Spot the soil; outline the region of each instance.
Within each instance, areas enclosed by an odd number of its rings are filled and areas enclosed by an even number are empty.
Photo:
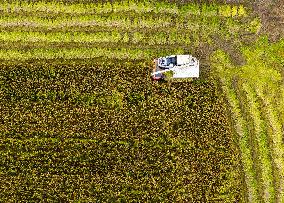
[[[284,36],[284,1],[282,0],[256,0],[253,5],[254,11],[260,16],[262,23],[262,28],[260,32],[260,34],[268,34],[269,37],[271,41],[276,41],[280,39],[280,38]]]

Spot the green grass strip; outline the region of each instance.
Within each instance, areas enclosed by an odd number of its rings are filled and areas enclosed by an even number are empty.
[[[185,44],[189,44],[189,36],[195,40],[194,34],[195,35],[201,36],[203,41],[210,43],[212,41],[210,36],[217,35],[221,36],[223,38],[227,38],[231,36],[238,37],[242,33],[255,33],[255,29],[248,29],[247,25],[237,19],[230,18],[222,19],[219,17],[204,17],[200,18],[196,17],[186,18],[177,18],[174,23],[172,17],[168,16],[141,16],[139,17],[135,16],[131,17],[126,15],[111,14],[110,16],[88,15],[71,17],[73,16],[58,16],[54,18],[43,18],[36,16],[4,16],[0,17],[0,27],[4,30],[15,32],[11,37],[7,36],[8,34],[4,32],[0,33],[3,39],[8,40],[14,39],[17,36],[21,37],[20,30],[40,31],[42,30],[46,33],[51,31],[49,30],[58,30],[56,31],[66,30],[70,31],[74,30],[79,31],[87,29],[96,29],[96,31],[106,31],[113,32],[117,30],[116,32],[121,32],[139,30],[148,36],[147,31],[152,29],[152,35],[155,30],[160,30],[155,35],[160,35],[161,32],[170,33],[170,38],[167,40],[164,36],[158,36],[159,41],[154,43],[163,44],[167,41],[167,43],[174,43],[178,42],[173,38],[181,39],[181,42]],[[90,40],[89,36],[81,36],[79,37]],[[46,38],[50,39],[49,35],[39,37],[46,39]],[[146,42],[153,43],[154,39],[150,40],[147,39]],[[117,41],[118,37],[114,37],[113,41]],[[33,34],[25,33],[28,37]],[[221,23],[225,24],[220,27]],[[53,36],[51,40],[55,40]],[[185,30],[182,32],[179,30]],[[35,36],[36,39],[39,36]]]
[[[63,42],[61,43],[68,42],[87,42],[91,43],[98,42],[111,42],[115,43],[119,42],[122,38],[122,36],[119,32],[115,31],[111,32],[98,32],[94,33],[72,32],[67,32],[63,33],[63,32],[50,33],[32,32],[28,32],[15,31],[11,32],[0,32],[0,40],[8,42],[15,42],[19,41],[24,42],[47,42],[54,43],[54,42],[58,43]]]
[[[206,4],[202,4],[201,7],[196,3],[190,3],[183,6],[178,6],[174,3],[158,2],[144,1],[144,2],[132,0],[127,1],[116,1],[112,3],[108,2],[102,4],[100,3],[87,3],[64,4],[63,2],[53,1],[46,2],[42,1],[33,2],[32,4],[26,1],[17,1],[9,2],[5,1],[0,3],[0,7],[3,12],[8,13],[31,12],[41,12],[59,14],[57,13],[76,14],[100,14],[104,13],[117,12],[123,12],[134,11],[137,13],[144,13],[153,12],[157,14],[164,13],[169,14],[182,15],[186,15],[191,14],[200,15],[200,14],[209,16],[218,15],[228,17],[234,16],[242,17],[247,16],[247,9],[242,5]]]
[[[263,191],[263,198],[265,202],[274,202],[275,200],[275,190],[273,184],[273,177],[272,164],[270,158],[270,151],[267,139],[267,135],[264,121],[261,117],[260,110],[260,106],[258,102],[257,103],[257,98],[256,94],[252,88],[247,84],[243,82],[242,88],[243,86],[243,89],[246,93],[247,103],[248,101],[247,107],[246,107],[250,113],[254,126],[255,136],[256,134],[256,140],[259,150],[258,149],[259,154],[256,155],[259,156],[259,157],[261,165],[261,176]]]
[[[128,59],[132,60],[145,59],[151,59],[160,55],[177,54],[183,54],[184,50],[179,49],[163,50],[160,51],[148,49],[147,50],[119,48],[115,49],[101,48],[89,48],[86,47],[82,48],[67,49],[65,48],[49,49],[45,49],[41,48],[40,49],[18,50],[0,50],[0,60],[18,60],[41,59],[60,59],[58,58],[67,59],[83,59],[103,57],[115,59]]]
[[[172,18],[168,16],[160,17],[150,17],[152,16],[146,17],[143,16],[139,17],[133,17],[132,21],[129,16],[117,15],[113,14],[107,17],[96,15],[88,15],[72,17],[70,16],[63,16],[57,17],[53,19],[43,18],[35,16],[25,16],[9,17],[5,16],[0,17],[0,27],[15,27],[24,26],[35,27],[52,28],[75,27],[77,26],[82,27],[90,26],[113,27],[119,27],[128,29],[139,28],[162,28],[171,26],[175,26],[172,22]]]
[[[253,159],[252,154],[252,150],[249,141],[249,135],[245,120],[242,115],[240,108],[240,104],[237,97],[236,93],[232,87],[230,70],[232,67],[228,57],[225,53],[219,50],[213,54],[211,58],[212,64],[221,82],[221,86],[224,93],[229,103],[231,111],[234,121],[235,128],[238,136],[238,143],[241,153],[241,159],[243,167],[244,173],[244,177],[246,185],[247,191],[247,197],[248,201],[253,203],[259,201],[258,191],[259,187],[256,178],[256,173],[254,169]]]
[[[61,58],[65,59],[82,58],[94,58],[101,57],[126,59],[127,58],[134,59],[149,58],[149,53],[142,51],[138,49],[134,50],[118,49],[113,49],[113,50],[101,48],[87,48],[67,49],[34,49],[25,51],[11,50],[3,51],[5,50],[0,50],[0,59],[7,60],[17,60],[40,59],[52,59]]]
[[[132,36],[131,33],[122,33],[117,31],[105,32],[83,33],[85,32],[49,32],[51,33],[33,32],[16,31],[8,32],[0,32],[0,41],[11,42],[37,42],[60,43],[66,43],[70,42],[83,43],[105,43],[103,42],[111,43],[115,43],[122,42],[127,43],[131,42],[135,44],[141,43],[146,44],[152,45],[159,44],[179,44],[190,45],[191,41],[191,35],[188,33],[180,33],[176,30],[170,33],[158,32],[151,35],[148,35],[145,33],[134,32]]]
[[[281,121],[277,118],[277,113],[273,105],[275,98],[270,95],[264,94],[262,89],[258,88],[256,90],[257,95],[261,98],[264,104],[263,110],[268,121],[273,131],[269,134],[271,142],[270,143],[270,148],[272,152],[272,155],[273,161],[276,167],[276,173],[278,174],[277,179],[277,186],[278,184],[277,193],[277,199],[280,203],[284,201],[284,148],[282,141],[283,137]]]
[[[245,27],[240,22],[229,19],[225,20],[225,25],[221,30],[220,27],[221,19],[217,18],[209,18],[205,17],[201,19],[193,19],[188,21],[178,20],[176,24],[171,23],[172,19],[169,17],[136,17],[131,20],[127,17],[114,15],[109,17],[93,16],[89,16],[65,17],[61,16],[54,19],[48,19],[37,17],[0,17],[0,27],[7,30],[13,30],[9,32],[0,32],[0,40],[7,41],[38,41],[61,42],[117,42],[121,41],[129,43],[129,34],[126,33],[122,39],[120,35],[126,31],[132,31],[135,29],[144,29],[143,33],[133,33],[133,43],[160,44],[175,44],[180,42],[186,45],[191,45],[191,41],[195,41],[196,44],[200,40],[205,42],[212,43],[211,36],[217,34],[223,38],[228,35],[231,36],[237,36],[245,31]],[[63,30],[69,29],[69,31],[87,28],[93,28],[91,27],[103,28],[107,28],[111,30],[107,32],[99,32],[87,34],[80,32],[48,33],[48,30],[54,29]],[[168,30],[161,29],[160,32],[152,33],[151,35],[147,34],[147,29],[159,29],[171,26]],[[29,32],[20,30],[26,27],[31,29],[29,30],[44,30],[44,34],[39,31]],[[186,28],[186,31],[180,33],[180,30]],[[114,27],[117,31],[113,31]],[[15,29],[18,31],[13,31]]]
[[[243,165],[243,169],[245,174],[245,180],[247,187],[248,194],[248,198],[249,202],[257,202],[259,198],[258,199],[258,194],[257,192],[259,187],[256,178],[256,173],[254,169],[253,165],[252,153],[249,141],[249,135],[248,130],[246,126],[246,122],[242,116],[241,111],[239,106],[239,102],[237,98],[236,94],[233,89],[229,88],[229,84],[222,86],[223,91],[224,91],[230,105],[233,116],[234,114],[235,121],[235,125],[237,133],[239,137],[239,145],[241,152],[241,156]]]

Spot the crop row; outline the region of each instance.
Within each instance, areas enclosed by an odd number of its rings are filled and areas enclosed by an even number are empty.
[[[72,4],[67,5],[60,2],[36,2],[32,3],[19,1],[13,1],[12,3],[6,2],[2,2],[0,5],[0,11],[7,13],[18,13],[27,12],[32,13],[37,12],[41,12],[57,14],[60,13],[73,14],[98,14],[116,12],[123,12],[134,11],[137,13],[147,13],[152,12],[158,14],[162,13],[180,15],[186,15],[190,14],[199,15],[215,16],[218,15],[228,17],[234,16],[238,16],[242,17],[247,15],[247,9],[243,5],[209,4],[204,4],[190,3],[182,6],[178,6],[172,3],[171,4],[163,2],[139,2],[131,0],[132,1],[127,1],[115,2],[111,3],[109,2],[101,4],[97,3],[89,4]]]
[[[243,52],[246,57],[248,64],[243,70],[242,78],[246,80],[248,85],[252,86],[255,90],[254,97],[257,96],[261,106],[262,106],[261,110],[263,119],[265,119],[266,127],[267,131],[272,162],[275,169],[274,175],[276,180],[275,187],[277,192],[276,197],[277,201],[281,202],[284,198],[283,193],[283,170],[284,166],[283,151],[283,146],[281,132],[281,116],[284,113],[279,109],[284,108],[280,101],[284,99],[280,95],[281,89],[281,82],[283,79],[278,69],[281,67],[281,60],[278,59],[281,54],[280,50],[283,49],[283,42],[271,44],[268,43],[267,38],[263,37],[256,44],[253,48],[245,47],[243,48]],[[255,66],[258,66],[258,71],[251,76]],[[264,53],[268,53],[266,58],[262,57]],[[277,108],[278,105],[281,108]]]
[[[283,87],[284,85],[282,85],[282,87],[280,91],[280,95],[279,97],[283,99],[278,99],[280,100],[276,103],[279,104],[276,108],[278,113],[279,111],[280,113],[279,120],[282,124],[283,127],[284,123],[284,112],[283,108],[280,107],[284,106],[284,87]]]
[[[30,32],[22,32],[19,31],[15,32],[0,32],[0,41],[9,42],[37,42],[60,43],[75,42],[86,43],[105,43],[103,42],[112,43],[116,43],[120,42],[127,43],[131,42],[132,43],[147,44],[151,45],[156,44],[177,44],[181,43],[183,44],[190,45],[191,41],[189,33],[180,33],[177,31],[171,33],[159,32],[153,34],[149,36],[144,33],[135,32],[133,33],[121,33],[116,31],[108,32],[97,32],[93,33],[75,32],[62,32],[52,33]]]
[[[204,23],[213,28],[220,27],[220,24],[225,25],[229,27],[241,27],[245,28],[245,25],[243,25],[243,20],[234,19],[230,18],[210,17],[203,17],[177,18],[173,19],[172,17],[168,16],[158,16],[154,17],[150,16],[123,16],[115,14],[112,14],[108,16],[90,15],[78,16],[74,17],[66,16],[60,16],[52,18],[45,18],[34,16],[1,16],[0,19],[1,27],[14,27],[18,26],[41,27],[55,28],[60,27],[74,27],[78,26],[83,27],[89,26],[112,27],[118,27],[130,29],[137,28],[161,28],[169,26],[172,28],[188,28],[193,30],[196,25]]]
[[[258,149],[256,149],[257,154],[257,158],[259,159],[261,167],[261,179],[262,193],[262,197],[265,202],[273,202],[275,199],[275,190],[273,184],[273,178],[272,161],[270,157],[271,156],[270,152],[271,146],[268,145],[268,137],[265,120],[264,122],[261,115],[259,103],[257,102],[257,98],[255,92],[253,92],[252,88],[246,84],[242,84],[243,88],[246,94],[246,98],[247,102],[246,106],[249,106],[248,110],[254,127],[253,131],[257,145],[256,145]]]
[[[26,51],[30,52],[39,50],[43,50],[43,52],[47,52],[49,50],[53,50],[56,52],[64,46],[64,50],[69,50],[65,52],[72,52],[73,48],[74,50],[90,48],[108,50],[112,50],[116,51],[122,50],[123,53],[125,49],[126,50],[130,50],[130,55],[139,51],[146,52],[153,57],[157,57],[163,54],[169,54],[170,52],[179,53],[193,53],[193,46],[187,46],[183,44],[178,44],[178,48],[164,44],[159,44],[149,45],[145,44],[121,43],[115,44],[117,43],[76,43],[72,42],[68,43],[58,43],[36,42],[20,42],[16,43],[8,42],[3,42],[0,46],[0,48],[3,52],[11,50],[17,50],[16,53],[21,53]],[[108,60],[119,60],[118,56],[113,56],[115,57],[109,56],[101,56],[105,59],[108,58]],[[134,60],[142,60],[146,58],[144,53],[143,57],[137,58]],[[8,61],[3,58],[0,61],[5,60],[5,63],[13,63],[13,60]],[[72,60],[70,59],[77,60],[71,57],[69,59],[65,58],[60,58],[66,60]],[[58,58],[52,58],[59,63],[61,63]],[[134,56],[129,57],[129,53],[127,56],[132,60],[134,59]],[[92,57],[88,58],[84,57],[82,58],[91,60]],[[96,60],[100,60],[100,59],[95,56]],[[128,58],[123,57],[125,61]],[[44,60],[44,56],[40,58]],[[37,59],[33,57],[29,59]],[[36,61],[40,62],[40,60],[34,60]],[[51,58],[49,61],[52,62]],[[157,52],[158,54],[154,53]]]
[[[87,15],[83,16],[71,17],[65,16],[57,17],[53,19],[44,18],[33,16],[1,17],[0,20],[2,27],[17,26],[42,27],[54,28],[59,27],[63,27],[80,26],[82,27],[87,26],[96,26],[115,27],[132,28],[139,27],[143,28],[154,27],[163,27],[171,25],[171,20],[172,21],[171,17],[163,16],[165,17],[143,17],[145,16],[137,17],[133,17],[133,18],[125,16],[117,15],[111,15],[107,17],[99,16],[95,15]]]
[[[249,202],[255,202],[259,201],[258,193],[259,187],[258,183],[256,179],[256,172],[254,168],[254,161],[252,155],[252,150],[250,144],[250,136],[246,125],[246,121],[243,116],[241,110],[239,101],[233,87],[232,88],[231,80],[230,71],[232,71],[232,67],[229,58],[224,52],[218,51],[211,57],[212,65],[217,73],[220,80],[222,89],[226,97],[231,108],[232,117],[234,120],[234,125],[236,130],[237,136],[236,140],[237,140],[240,150],[242,165],[243,165],[244,175],[247,193],[247,198]]]
[[[0,59],[5,60],[17,60],[40,59],[53,59],[60,58],[64,59],[93,58],[101,57],[110,58],[127,59],[127,58],[135,60],[140,59],[150,58],[158,54],[151,50],[132,49],[118,48],[114,49],[100,48],[89,48],[85,47],[83,48],[68,49],[64,48],[55,48],[47,49],[43,48],[39,49],[21,50],[0,50]],[[160,51],[163,53],[168,53],[172,50]]]
[[[281,46],[281,42],[273,44],[269,44],[265,37],[258,41],[256,45],[252,48],[247,47],[243,48],[243,52],[246,57],[248,64],[243,70],[242,78],[246,80],[248,84],[255,88],[256,93],[262,105],[262,115],[266,122],[267,129],[269,142],[270,145],[272,162],[273,162],[275,170],[274,174],[276,181],[275,190],[277,191],[276,196],[277,201],[283,201],[283,174],[284,160],[282,155],[283,153],[283,147],[281,132],[281,115],[283,115],[280,109],[283,109],[283,104],[279,101],[283,100],[280,95],[281,89],[281,81],[283,80],[279,71],[279,69],[281,66],[281,60],[278,59],[281,54],[279,50],[283,49],[283,43]],[[264,53],[268,53],[266,58],[262,57]],[[254,73],[256,65],[258,67],[258,71]],[[261,61],[257,64],[256,61]],[[278,104],[280,108],[277,108]]]
[[[273,99],[270,95],[264,94],[263,89],[262,91],[260,87],[256,88],[256,93],[259,98],[260,98],[264,105],[263,107],[263,111],[266,116],[266,118],[267,122],[270,127],[271,130],[269,134],[270,136],[270,145],[272,150],[271,154],[273,162],[275,164],[276,172],[275,170],[276,177],[280,181],[276,183],[277,189],[278,199],[284,199],[284,187],[283,189],[284,181],[284,171],[283,162],[284,164],[283,155],[284,153],[282,141],[282,127],[281,122],[276,109],[274,104],[273,106]]]
[[[214,23],[210,24],[205,19],[201,19],[200,24],[195,25],[191,23],[187,25],[193,29],[189,35],[187,32],[181,33],[176,29],[172,28],[170,32],[164,32],[152,33],[150,36],[147,31],[141,32],[132,32],[130,33],[126,32],[122,33],[118,31],[86,33],[82,32],[65,32],[61,33],[51,32],[44,33],[38,32],[23,32],[19,31],[5,32],[0,32],[0,39],[7,44],[8,41],[29,42],[34,42],[29,44],[29,48],[38,48],[36,47],[31,47],[37,43],[41,44],[45,41],[44,46],[48,45],[47,43],[75,43],[95,43],[128,43],[130,42],[134,44],[153,45],[168,45],[179,44],[183,46],[192,45],[197,46],[201,43],[212,43],[211,37],[220,30],[220,35],[226,38],[228,36],[237,36],[241,28],[239,28],[240,24],[228,19],[228,29],[224,28],[220,29],[218,19],[212,18]],[[129,57],[132,59],[139,59],[147,57],[147,53],[143,53],[139,50],[131,51],[127,54],[125,49],[122,48],[122,52],[116,51],[112,53],[105,51],[102,52],[97,50],[108,50],[99,48],[100,49],[92,48],[86,55],[83,47],[82,46],[77,49],[68,49],[58,50],[54,47],[51,49],[31,49],[27,50],[27,54],[22,54],[24,51],[16,50],[1,50],[0,55],[2,59],[12,59],[17,58],[21,59],[40,58],[45,58],[49,59],[58,58],[75,58],[76,53],[78,53],[78,58],[82,58],[82,54],[86,58],[90,58],[102,56],[106,56],[109,58],[125,58]],[[16,47],[22,46],[20,42]],[[87,45],[92,47],[92,44]]]
[[[250,47],[244,45],[241,49],[247,63],[243,66],[237,68],[229,61],[224,59],[225,55],[219,53],[215,59],[214,65],[220,76],[222,81],[226,81],[223,88],[228,90],[233,85],[232,95],[234,90],[240,93],[235,96],[240,102],[240,111],[232,107],[235,112],[239,112],[245,118],[237,118],[235,122],[237,125],[245,119],[245,121],[250,129],[250,144],[253,146],[255,167],[252,168],[256,173],[260,174],[257,180],[259,195],[257,198],[261,198],[265,202],[283,202],[283,166],[284,162],[283,157],[283,148],[281,126],[281,108],[277,108],[276,104],[281,105],[281,82],[283,79],[279,71],[281,64],[279,57],[281,54],[281,43],[269,44],[266,37],[262,37],[255,44]],[[216,63],[216,58],[222,59],[223,63],[228,64],[222,68]],[[232,100],[230,95],[227,93],[228,101]],[[263,58],[264,54],[268,57]],[[245,96],[242,97],[243,92]],[[257,66],[257,72],[255,69]]]
[[[227,86],[223,85],[222,87],[228,99],[228,101],[232,109],[232,113],[234,118],[236,130],[238,136],[239,147],[241,151],[241,157],[243,165],[243,168],[245,176],[245,182],[247,187],[248,197],[249,202],[257,202],[259,199],[258,194],[259,186],[256,179],[256,172],[254,169],[254,161],[252,157],[252,148],[250,145],[250,134],[246,125],[246,122],[242,115],[238,99],[236,94],[233,88],[228,88],[228,84]]]

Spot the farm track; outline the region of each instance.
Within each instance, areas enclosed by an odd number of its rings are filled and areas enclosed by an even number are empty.
[[[263,34],[267,34],[270,36],[271,40],[276,41],[280,39],[284,34],[284,16],[283,12],[284,8],[284,2],[281,0],[273,0],[275,1],[270,0],[266,1],[257,0],[253,2],[253,7],[255,11],[260,17],[262,20],[262,24],[261,33]]]

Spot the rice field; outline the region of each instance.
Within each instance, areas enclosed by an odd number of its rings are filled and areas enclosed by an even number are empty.
[[[245,202],[283,202],[283,125],[284,121],[283,60],[283,40],[272,44],[264,37],[258,37],[261,26],[260,18],[254,14],[249,4],[210,3],[151,1],[126,1],[92,2],[84,0],[71,2],[65,1],[13,1],[0,1],[0,155],[0,202],[11,202],[56,201],[63,202]],[[175,54],[192,54],[200,60],[201,66],[200,78],[181,82],[153,82],[150,77],[153,58]],[[240,55],[246,60],[242,65],[233,62],[232,55]],[[222,49],[223,45],[236,47],[232,52]],[[251,42],[249,37],[259,40]]]

